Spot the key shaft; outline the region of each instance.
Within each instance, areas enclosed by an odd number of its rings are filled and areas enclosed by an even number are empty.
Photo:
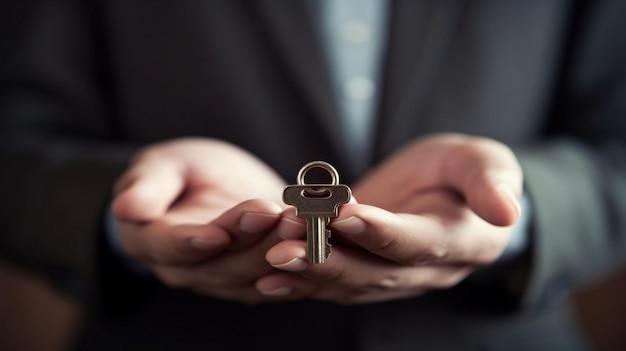
[[[327,228],[328,223],[330,222],[330,218],[326,217],[306,217],[307,227],[307,255],[310,262],[317,264],[324,263],[331,253],[331,247],[329,241],[331,233]]]

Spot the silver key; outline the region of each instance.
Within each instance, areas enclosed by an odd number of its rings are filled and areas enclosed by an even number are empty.
[[[297,216],[305,219],[307,223],[307,256],[309,261],[313,263],[324,263],[331,253],[331,247],[329,241],[331,233],[327,227],[331,219],[338,216],[338,207],[350,201],[351,197],[351,190],[347,185],[339,184],[339,175],[335,168],[326,162],[322,161],[313,161],[301,168],[297,176],[297,185],[290,185],[285,188],[283,194],[283,200],[286,204],[295,206]],[[332,178],[332,184],[306,184],[304,179],[307,172],[316,166],[327,170]]]

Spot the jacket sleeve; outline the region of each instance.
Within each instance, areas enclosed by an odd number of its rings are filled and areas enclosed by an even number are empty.
[[[97,65],[100,52],[95,10],[86,7],[93,2],[64,1],[13,1],[2,3],[2,30],[0,34],[0,125],[0,154],[2,167],[0,186],[3,200],[0,205],[0,254],[35,269],[48,272],[61,270],[85,279],[92,279],[95,239],[112,183],[122,170],[133,147],[122,142],[123,136],[118,133],[118,121],[115,110],[116,103],[108,92],[110,85],[106,69]]]
[[[553,110],[555,115],[549,127],[549,142],[540,143],[531,149],[518,150],[533,208],[534,223],[531,276],[526,295],[526,302],[543,306],[551,301],[561,301],[568,291],[582,279],[596,273],[615,258],[626,243],[626,144],[626,42],[623,38],[626,7],[621,1],[591,2],[576,18],[561,80]]]

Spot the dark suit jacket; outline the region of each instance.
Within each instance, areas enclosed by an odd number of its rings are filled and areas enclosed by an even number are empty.
[[[2,165],[0,221],[2,254],[41,270],[74,274],[89,287],[86,297],[95,306],[83,343],[86,349],[139,350],[251,349],[255,343],[271,349],[340,349],[389,350],[486,348],[499,332],[516,330],[522,313],[532,314],[559,303],[578,277],[600,264],[624,241],[626,201],[626,72],[626,7],[621,1],[394,1],[373,153],[361,156],[374,165],[410,140],[431,132],[450,131],[481,135],[500,140],[514,148],[522,164],[533,211],[530,277],[522,296],[507,295],[502,276],[495,274],[474,284],[471,279],[450,290],[408,300],[364,306],[343,307],[309,301],[252,307],[195,296],[128,275],[98,238],[101,216],[113,182],[134,150],[143,144],[183,136],[204,136],[228,140],[253,152],[289,181],[308,160],[323,159],[335,164],[348,184],[361,175],[349,168],[324,60],[303,1],[173,1],[161,0],[59,1],[45,0],[5,3],[0,63]],[[517,274],[512,268],[505,271],[507,278]]]

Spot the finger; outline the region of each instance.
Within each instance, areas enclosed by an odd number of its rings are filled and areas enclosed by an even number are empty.
[[[146,225],[124,223],[119,226],[121,233],[120,238],[124,251],[129,255],[149,265],[190,265],[204,260],[220,252],[231,243],[231,238],[228,232],[217,226],[194,224],[173,224],[162,221],[156,221]]]
[[[318,299],[348,304],[379,301],[395,298],[415,296],[432,289],[447,288],[458,283],[470,272],[466,266],[447,265],[439,266],[402,266],[361,251],[338,247],[324,264],[313,264],[308,262],[305,257],[305,242],[297,240],[291,240],[282,242],[271,249],[266,256],[268,260],[274,267],[300,276],[310,281],[315,281],[317,285],[300,281],[286,276],[276,285],[281,287],[281,292],[291,289],[290,294],[297,295],[302,293]]]
[[[336,233],[373,254],[400,264],[412,265],[462,263],[481,265],[490,263],[500,255],[508,239],[508,228],[500,228],[489,225],[472,212],[457,198],[440,194],[429,194],[424,200],[429,202],[438,214],[425,216],[409,214],[395,214],[372,206],[362,205],[351,205],[342,207],[339,218],[330,224]]]
[[[229,249],[234,250],[249,246],[257,242],[264,237],[278,224],[281,217],[282,208],[277,204],[269,200],[253,199],[242,203],[225,212],[210,224],[216,226],[229,233],[231,238],[231,242]]]
[[[277,230],[279,236],[284,239],[293,239],[302,238],[306,236],[306,221],[301,218],[296,216],[295,208],[291,207],[283,211],[280,222],[278,225]]]
[[[141,222],[154,219],[164,214],[171,205],[180,195],[184,189],[185,183],[183,166],[174,160],[166,158],[152,157],[139,158],[131,168],[120,178],[115,187],[116,195],[112,205],[113,214],[121,221]]]
[[[174,289],[185,289],[190,291],[197,295],[204,296],[209,296],[223,300],[240,302],[248,304],[256,304],[264,302],[292,300],[290,297],[284,298],[279,296],[265,295],[259,292],[256,288],[253,281],[245,283],[231,278],[232,282],[227,281],[229,277],[219,276],[210,276],[200,268],[193,267],[165,266],[158,266],[153,269],[156,276],[164,285]],[[215,283],[219,281],[219,285]]]
[[[277,273],[277,270],[269,265],[264,258],[266,250],[281,240],[274,234],[265,238],[258,244],[242,250],[230,250],[224,251],[209,260],[192,265],[175,265],[153,264],[152,268],[156,276],[165,284],[173,288],[182,288],[189,289],[198,294],[211,296],[229,300],[235,300],[248,303],[254,303],[283,300],[278,292],[263,294],[255,288],[255,284],[259,278]],[[290,300],[297,298],[297,294],[286,298]]]
[[[192,264],[213,256],[225,248],[232,249],[238,249],[245,246],[249,246],[261,239],[280,219],[281,208],[275,203],[264,200],[251,200],[242,203],[228,210],[216,219],[208,224],[188,223],[179,213],[175,216],[167,216],[162,220],[145,225],[139,225],[127,224],[121,228],[132,228],[122,232],[122,242],[126,249],[134,255],[149,261],[172,265],[181,264]]]
[[[375,255],[397,263],[415,265],[443,261],[448,251],[445,235],[439,235],[442,231],[438,222],[429,217],[411,215],[395,214],[376,207],[363,205],[344,206],[340,217],[331,223],[331,227],[335,232]]]
[[[512,151],[507,147],[493,140],[482,138],[468,138],[465,142],[457,144],[448,151],[442,166],[442,177],[455,188],[460,190],[472,210],[485,220],[495,225],[506,226],[514,224],[519,217],[521,210],[519,202],[522,191],[522,171]]]
[[[320,288],[320,284],[312,280],[304,278],[297,274],[281,271],[267,275],[259,279],[258,279],[255,285],[258,291],[264,295],[269,296],[280,297],[294,299],[309,297]]]
[[[189,271],[195,278],[197,288],[202,286],[205,291],[213,290],[217,291],[222,290],[226,287],[241,287],[247,285],[254,285],[259,278],[276,272],[276,269],[269,265],[265,259],[266,252],[272,247],[281,241],[275,232],[271,232],[261,240],[253,245],[237,250],[226,250],[204,262],[195,265],[190,267]]]

